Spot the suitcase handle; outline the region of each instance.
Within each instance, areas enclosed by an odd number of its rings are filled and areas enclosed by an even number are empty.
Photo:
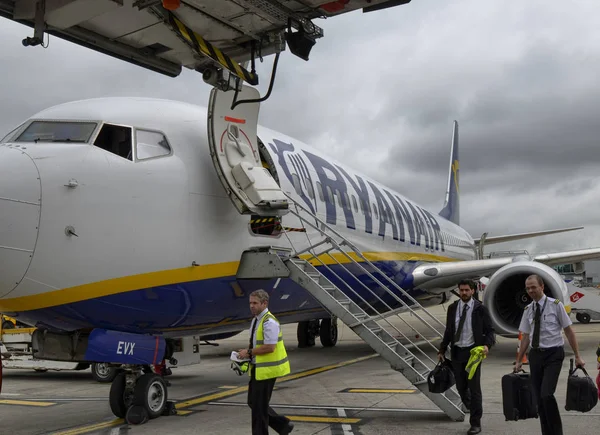
[[[582,370],[585,375],[585,376],[589,378],[589,376],[585,368],[581,366],[576,366],[575,370],[574,368],[573,370],[573,358],[571,358],[570,361],[570,365],[569,376],[572,376],[578,369]]]

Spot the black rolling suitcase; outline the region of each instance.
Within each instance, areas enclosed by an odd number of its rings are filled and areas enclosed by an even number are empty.
[[[567,382],[567,389],[565,409],[568,411],[588,412],[595,407],[598,401],[598,391],[594,382],[589,376],[586,370],[582,367],[578,367],[573,370],[573,359],[570,359],[570,365],[569,374]],[[575,375],[576,370],[582,370],[585,376],[580,377]]]
[[[533,418],[538,418],[538,414],[537,405],[533,396],[531,382],[529,373],[524,372],[522,373],[513,373],[507,374],[502,377],[502,388],[503,410],[506,421],[515,421]]]

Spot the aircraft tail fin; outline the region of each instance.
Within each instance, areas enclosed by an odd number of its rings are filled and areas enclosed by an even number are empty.
[[[444,206],[439,213],[440,216],[458,225],[460,224],[459,179],[459,155],[458,122],[454,120],[450,160],[448,181]]]

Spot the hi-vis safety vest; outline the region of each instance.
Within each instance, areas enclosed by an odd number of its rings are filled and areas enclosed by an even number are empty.
[[[290,373],[290,366],[283,340],[281,327],[280,329],[278,339],[274,352],[267,354],[259,355],[255,355],[255,376],[256,380],[262,380],[285,376]],[[268,311],[261,320],[257,328],[256,335],[256,346],[257,348],[264,344],[264,333],[263,326],[265,321],[270,318],[279,323],[275,317]],[[247,371],[251,376],[251,370]]]

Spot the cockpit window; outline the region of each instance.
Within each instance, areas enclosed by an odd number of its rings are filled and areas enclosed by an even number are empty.
[[[12,130],[7,134],[0,140],[0,143],[4,143],[9,141],[8,140],[26,123],[23,123],[21,124]]]
[[[164,156],[170,154],[171,150],[166,138],[163,134],[158,132],[145,130],[136,129],[136,158],[139,160],[147,159],[155,157]]]
[[[34,121],[13,141],[18,142],[59,142],[82,143],[87,143],[98,125],[94,122],[49,121]]]
[[[133,160],[132,155],[132,129],[128,127],[109,124],[104,124],[94,143],[94,145],[107,151],[126,159]]]

